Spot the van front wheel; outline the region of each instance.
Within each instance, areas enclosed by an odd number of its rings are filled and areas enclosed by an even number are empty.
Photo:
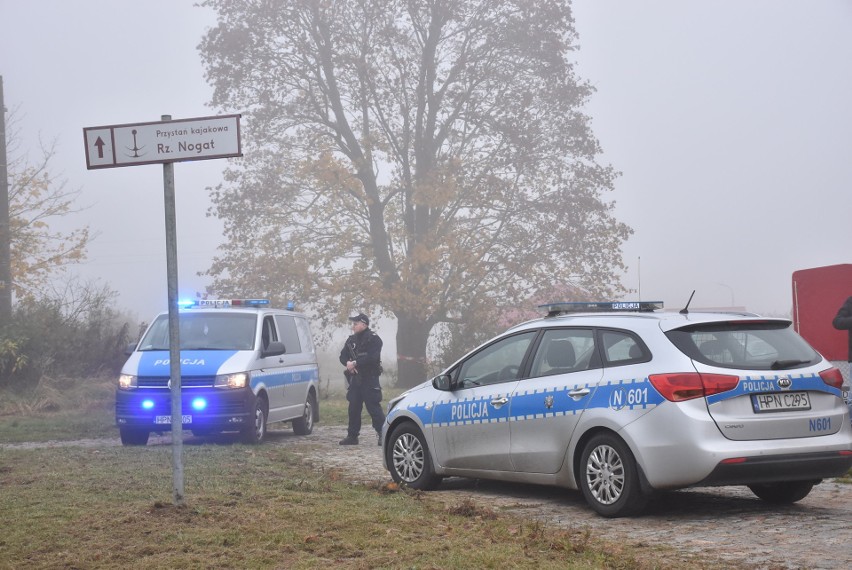
[[[299,435],[308,435],[312,433],[317,413],[317,403],[315,395],[312,393],[309,394],[305,404],[302,417],[294,419],[292,422],[292,426],[294,434]]]
[[[244,443],[254,445],[262,443],[266,435],[267,421],[267,415],[265,401],[261,398],[256,398],[254,408],[254,412],[249,419],[249,424],[241,432],[241,438]]]

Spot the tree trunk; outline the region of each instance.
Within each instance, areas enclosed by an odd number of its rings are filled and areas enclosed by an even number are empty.
[[[420,318],[403,315],[397,315],[398,327],[396,338],[397,342],[398,384],[399,388],[410,388],[427,380],[427,368],[426,351],[428,339],[432,324]]]

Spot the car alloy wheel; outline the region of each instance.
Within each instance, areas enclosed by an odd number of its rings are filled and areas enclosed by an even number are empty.
[[[589,505],[600,514],[607,517],[623,517],[638,513],[647,505],[651,495],[641,489],[639,468],[628,445],[615,435],[610,433],[601,433],[592,437],[585,445],[580,460],[579,486]]]
[[[586,477],[590,493],[600,504],[610,505],[616,502],[621,496],[624,490],[625,482],[625,474],[623,462],[616,450],[606,445],[600,445],[592,451],[586,464]]]
[[[393,479],[398,483],[417,489],[425,490],[434,488],[442,478],[434,473],[428,448],[423,435],[419,428],[411,423],[404,423],[395,427],[387,441],[388,446],[385,451],[387,464],[390,468]]]
[[[401,435],[394,443],[392,454],[393,464],[396,471],[405,483],[411,483],[415,481],[423,474],[424,464],[424,449],[419,439],[412,434],[407,433]]]

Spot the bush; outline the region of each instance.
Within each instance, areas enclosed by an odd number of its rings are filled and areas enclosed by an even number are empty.
[[[131,339],[129,319],[119,313],[109,304],[116,294],[106,288],[98,289],[88,286],[76,289],[71,297],[41,299],[37,301],[20,303],[13,311],[11,322],[5,323],[0,331],[0,387],[26,391],[35,390],[43,377],[87,377],[118,373],[126,357],[123,351]]]

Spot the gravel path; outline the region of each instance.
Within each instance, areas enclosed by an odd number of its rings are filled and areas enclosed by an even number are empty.
[[[795,505],[777,506],[760,501],[746,487],[701,488],[665,493],[650,505],[644,516],[624,519],[606,519],[595,514],[587,507],[579,492],[557,488],[450,478],[431,494],[449,503],[469,499],[500,512],[507,512],[542,521],[548,525],[581,531],[588,529],[595,535],[636,547],[660,567],[677,568],[679,555],[683,560],[706,559],[707,566],[785,569],[851,569],[852,565],[852,486],[829,481],[816,486],[809,496]],[[363,438],[360,446],[340,446],[336,443],[345,435],[345,428],[317,426],[313,435],[301,438],[282,432],[275,433],[269,443],[288,446],[319,469],[335,469],[349,475],[353,481],[388,482],[391,478],[382,465],[381,449],[373,444],[372,438]],[[659,544],[675,547],[675,558],[654,551]]]

